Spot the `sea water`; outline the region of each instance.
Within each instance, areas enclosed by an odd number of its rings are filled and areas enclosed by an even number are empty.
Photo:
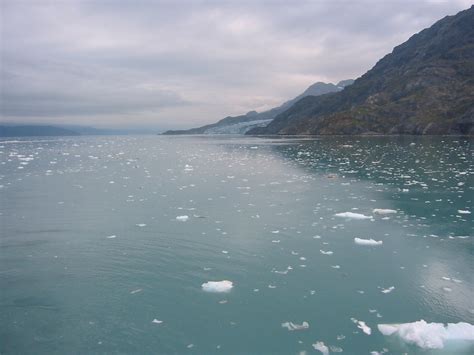
[[[215,354],[380,353],[473,353],[472,325],[474,321],[473,282],[473,173],[471,140],[457,137],[382,137],[258,138],[211,136],[179,137],[153,136],[92,137],[3,139],[0,143],[0,354],[178,353]],[[402,332],[386,324],[404,324],[406,333]],[[459,329],[445,324],[464,322]]]

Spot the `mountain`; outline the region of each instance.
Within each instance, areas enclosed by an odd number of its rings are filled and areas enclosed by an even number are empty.
[[[455,15],[443,18],[432,26],[414,35],[406,42],[394,48],[392,52],[377,62],[374,67],[341,92],[328,94],[316,97],[308,96],[301,99],[287,110],[281,113],[267,126],[250,130],[246,134],[319,134],[323,135],[346,134],[474,134],[474,6]]]
[[[185,130],[168,130],[162,134],[169,135],[192,134],[244,134],[249,130],[256,127],[262,127],[266,126],[279,114],[286,110],[302,98],[311,95],[316,96],[339,91],[353,83],[352,79],[342,81],[337,84],[318,82],[312,85],[301,94],[295,98],[286,102],[275,108],[259,113],[255,111],[251,111],[244,115],[236,116],[229,116],[215,123],[196,128]]]
[[[152,129],[140,128],[129,129],[109,128],[98,128],[87,126],[67,124],[53,125],[39,125],[17,124],[9,122],[0,125],[0,137],[11,137],[34,136],[67,136],[90,135],[117,135],[140,134],[154,134]]]
[[[11,137],[34,136],[76,136],[81,134],[77,132],[72,130],[59,127],[44,125],[20,125],[16,126],[8,125],[0,125],[0,137]]]

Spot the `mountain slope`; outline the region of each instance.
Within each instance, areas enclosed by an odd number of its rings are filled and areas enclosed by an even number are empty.
[[[259,113],[255,111],[251,111],[244,115],[236,116],[229,116],[215,123],[196,128],[185,130],[172,130],[164,132],[165,135],[192,134],[242,134],[254,127],[259,127],[268,125],[277,115],[285,111],[301,98],[311,95],[316,96],[339,91],[343,89],[344,87],[352,84],[353,80],[349,79],[340,82],[337,84],[318,82],[312,85],[301,94],[295,98],[284,103],[281,106]]]
[[[246,134],[474,134],[474,6],[453,16],[445,17],[430,27],[413,36],[379,61],[374,67],[344,90],[338,93],[303,98],[286,111],[278,115],[267,127],[252,129]]]

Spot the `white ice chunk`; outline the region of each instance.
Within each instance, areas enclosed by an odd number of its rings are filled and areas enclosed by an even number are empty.
[[[392,292],[395,288],[396,287],[392,286],[386,289],[382,289],[381,292],[386,294]]]
[[[163,321],[159,320],[155,318],[156,319],[153,319],[152,323],[159,324],[163,323]]]
[[[189,218],[189,216],[185,215],[181,215],[183,216],[178,216],[177,215],[176,220],[183,222],[187,221]]]
[[[112,239],[116,238],[116,235],[111,235],[106,237],[108,238],[106,239]]]
[[[332,255],[333,253],[333,251],[328,251],[320,250],[321,253],[325,255]]]
[[[305,321],[301,323],[303,324],[298,324],[291,322],[286,322],[281,324],[281,325],[283,328],[287,328],[289,331],[300,330],[308,329],[309,327],[309,323]]]
[[[383,243],[383,241],[377,241],[373,239],[368,239],[354,238],[354,242],[359,245],[368,246],[373,246],[382,245]]]
[[[400,339],[409,344],[414,344],[423,349],[441,349],[445,347],[445,342],[457,340],[474,342],[474,325],[465,322],[455,323],[449,323],[445,325],[441,323],[428,323],[422,320],[411,323],[395,324],[379,324],[378,327],[379,331],[384,335],[389,336],[398,336]]]
[[[222,280],[224,281],[209,281],[205,283],[202,284],[202,289],[207,292],[228,292],[232,289],[233,285],[232,281],[226,280]]]
[[[471,212],[467,210],[458,210],[458,213],[461,214],[471,214]]]
[[[357,324],[357,327],[362,330],[365,334],[370,335],[371,335],[371,328],[369,326],[368,327],[364,321],[360,321],[354,318],[351,318],[352,321],[356,324]]]
[[[350,212],[345,212],[341,213],[334,214],[336,215],[334,216],[339,217],[349,219],[362,220],[366,219],[370,219],[374,218],[371,216],[367,216],[362,214]]]
[[[312,344],[313,348],[318,351],[322,353],[324,355],[329,355],[329,348],[322,342],[319,341],[314,344]]]
[[[390,209],[373,209],[373,213],[376,214],[384,215],[385,214],[396,214],[397,212],[396,210]]]

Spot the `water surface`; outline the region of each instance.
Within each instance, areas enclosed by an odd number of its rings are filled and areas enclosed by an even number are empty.
[[[374,351],[427,353],[416,347],[379,333],[376,324],[413,322],[422,319],[431,322],[474,322],[473,282],[472,163],[471,141],[459,138],[434,137],[289,139],[233,137],[178,137],[126,136],[16,139],[0,141],[0,224],[1,228],[0,261],[0,353],[64,354],[69,353],[225,353],[286,354],[315,351],[311,345],[321,340],[334,351],[362,355]],[[206,293],[200,284],[209,281],[230,280],[234,286],[230,293]],[[373,217],[358,221],[334,216],[345,211]],[[381,240],[384,244],[372,247],[356,245],[354,238]],[[309,323],[309,329],[288,331],[281,323]],[[371,329],[371,336],[364,333],[351,319],[363,320]],[[444,352],[468,353],[474,349],[469,343]],[[392,209],[397,213],[378,215],[373,209]]]

